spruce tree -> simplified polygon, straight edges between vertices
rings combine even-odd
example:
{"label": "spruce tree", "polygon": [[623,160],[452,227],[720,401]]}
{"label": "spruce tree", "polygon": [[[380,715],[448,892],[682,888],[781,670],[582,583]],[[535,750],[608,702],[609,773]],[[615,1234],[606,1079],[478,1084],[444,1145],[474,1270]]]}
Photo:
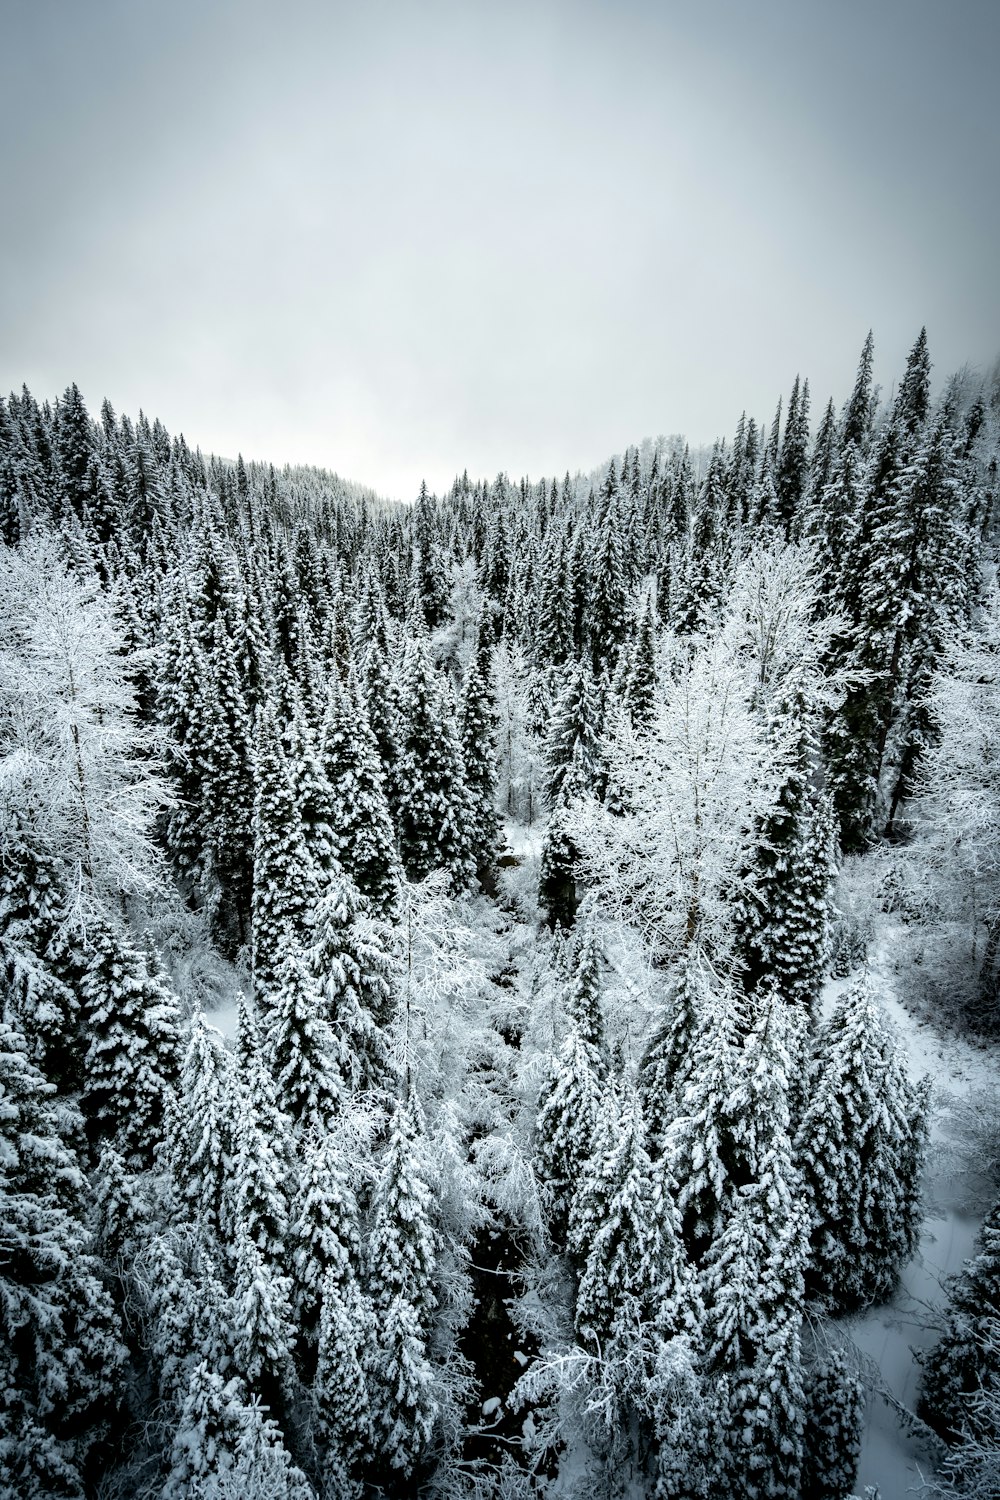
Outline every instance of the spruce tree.
{"label": "spruce tree", "polygon": [[390,1028],[396,1011],[389,929],[370,914],[352,881],[343,875],[332,878],[316,910],[314,941],[307,953],[309,969],[315,983],[324,1021],[329,1025],[335,1043],[335,1055],[347,1091],[387,1089],[394,1080],[395,1069],[390,1053]]}
{"label": "spruce tree", "polygon": [[553,706],[545,747],[546,782],[545,791],[550,808],[557,808],[564,781],[571,767],[575,765],[577,783],[583,782],[588,790],[592,789],[598,776],[601,762],[600,739],[600,705],[591,673],[585,663],[576,663],[569,669],[564,686]]}
{"label": "spruce tree", "polygon": [[575,1192],[594,1143],[607,1067],[600,1007],[596,945],[589,934],[568,986],[567,1007],[571,1024],[558,1052],[549,1061],[539,1097],[535,1131],[536,1168],[545,1190],[551,1234],[557,1243],[565,1242]]}
{"label": "spruce tree", "polygon": [[808,1282],[813,1295],[835,1310],[851,1310],[887,1299],[916,1240],[920,1174],[926,1131],[926,1089],[911,1084],[880,1014],[871,982],[866,978],[853,983],[817,1033],[806,1109],[796,1137],[796,1157],[802,1172],[804,1196],[811,1218],[811,1246]]}
{"label": "spruce tree", "polygon": [[400,683],[399,756],[396,769],[399,847],[406,872],[411,879],[422,880],[435,869],[446,869],[457,889],[467,887],[474,873],[471,843],[471,806],[464,779],[460,748],[431,663],[426,640],[419,636],[407,642]]}
{"label": "spruce tree", "polygon": [[951,1443],[976,1430],[973,1399],[979,1392],[1000,1392],[1000,1348],[995,1337],[1000,1326],[1000,1202],[986,1216],[974,1255],[950,1283],[944,1330],[938,1342],[923,1359],[924,1369],[920,1410],[922,1417]]}
{"label": "spruce tree", "polygon": [[463,686],[460,721],[461,744],[466,786],[470,802],[470,828],[471,852],[476,864],[477,877],[482,888],[489,891],[495,888],[495,866],[500,830],[495,804],[497,775],[497,737],[498,723],[490,670],[490,654],[484,638],[477,640]]}
{"label": "spruce tree", "polygon": [[104,919],[91,923],[74,956],[87,1049],[84,1062],[84,1088],[81,1102],[92,1140],[114,1139],[124,1154],[149,1166],[161,1139],[170,1098],[179,1080],[181,1064],[180,1016],[177,1000],[162,981],[149,974],[140,956],[131,949],[125,936]]}
{"label": "spruce tree", "polygon": [[317,877],[306,844],[295,790],[270,713],[260,715],[257,728],[256,789],[254,816],[253,961],[255,991],[265,999],[270,995],[289,946],[301,941],[308,931],[317,890]]}
{"label": "spruce tree", "polygon": [[408,1476],[428,1446],[436,1408],[433,1375],[427,1348],[430,1319],[436,1300],[433,1281],[436,1259],[435,1235],[430,1221],[431,1193],[418,1161],[423,1126],[414,1096],[395,1109],[382,1167],[373,1195],[370,1235],[367,1250],[367,1283],[376,1319],[376,1334],[367,1367],[375,1389],[374,1412],[379,1446],[391,1466]]}
{"label": "spruce tree", "polygon": [[221,1239],[226,1225],[227,1186],[234,1155],[233,1132],[234,1083],[230,1056],[224,1047],[221,1035],[199,1016],[194,1020],[182,1069],[179,1101],[169,1126],[172,1163],[180,1193],[196,1222],[211,1234]]}
{"label": "spruce tree", "polygon": [[812,1500],[841,1500],[852,1491],[856,1476],[862,1441],[865,1394],[861,1380],[842,1350],[833,1348],[808,1371],[805,1386],[804,1443],[800,1493]]}
{"label": "spruce tree", "polygon": [[379,749],[370,726],[365,698],[352,671],[345,685],[332,682],[322,733],[322,754],[324,769],[333,794],[338,862],[379,916],[390,917],[397,899],[401,873]]}
{"label": "spruce tree", "polygon": [[6,1022],[0,1022],[0,1222],[3,1226],[0,1260],[0,1365],[4,1394],[0,1409],[0,1460],[13,1496],[82,1495],[88,1462],[115,1419],[125,1354],[112,1301],[104,1285],[88,1225],[86,1182],[63,1134],[69,1111],[55,1102],[53,1089],[29,1059],[23,1036]]}
{"label": "spruce tree", "polygon": [[268,1062],[275,1081],[278,1107],[289,1117],[300,1137],[326,1133],[339,1113],[344,1095],[343,1066],[338,1066],[338,1049],[316,978],[302,952],[292,949],[287,953],[278,970],[277,980],[268,1001]]}

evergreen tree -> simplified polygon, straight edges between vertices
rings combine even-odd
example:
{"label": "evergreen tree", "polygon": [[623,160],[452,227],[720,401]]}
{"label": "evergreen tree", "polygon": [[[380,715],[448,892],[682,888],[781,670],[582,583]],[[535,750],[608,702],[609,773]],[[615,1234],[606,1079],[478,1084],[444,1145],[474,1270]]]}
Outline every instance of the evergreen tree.
{"label": "evergreen tree", "polygon": [[194,1021],[182,1069],[179,1102],[170,1126],[172,1163],[180,1192],[198,1223],[218,1237],[226,1223],[226,1190],[233,1159],[232,1114],[234,1089],[230,1057],[223,1045],[221,1035],[198,1015]]}
{"label": "evergreen tree", "polygon": [[924,1368],[920,1410],[923,1418],[951,1443],[976,1430],[976,1415],[972,1399],[981,1392],[1000,1392],[1000,1347],[995,1336],[1000,1325],[1000,1202],[987,1215],[980,1233],[976,1253],[950,1282],[945,1327],[937,1345],[923,1358]]}
{"label": "evergreen tree", "polygon": [[564,686],[553,706],[545,748],[546,781],[545,790],[550,809],[557,807],[564,782],[572,765],[576,767],[576,783],[582,782],[588,790],[592,789],[599,773],[601,761],[600,744],[600,706],[592,676],[585,663],[576,663],[569,669]]}
{"label": "evergreen tree", "polygon": [[853,1490],[862,1443],[865,1400],[864,1387],[842,1350],[833,1349],[808,1372],[805,1394],[804,1446],[800,1492],[812,1500],[841,1500]]}
{"label": "evergreen tree", "polygon": [[210,1492],[212,1484],[234,1469],[238,1441],[241,1432],[243,1387],[237,1378],[227,1382],[203,1361],[192,1370],[171,1451],[171,1468],[161,1494],[161,1500],[188,1500],[191,1495]]}
{"label": "evergreen tree", "polygon": [[565,1239],[574,1195],[593,1147],[607,1066],[600,1010],[596,947],[590,935],[584,941],[579,961],[570,982],[567,1004],[571,1025],[557,1054],[551,1058],[540,1093],[536,1121],[536,1167],[546,1191],[551,1232],[557,1243]]}
{"label": "evergreen tree", "polygon": [[291,1280],[267,1264],[245,1226],[241,1224],[237,1230],[235,1252],[235,1281],[233,1303],[235,1342],[234,1352],[238,1368],[251,1387],[264,1391],[270,1396],[279,1396],[291,1372],[291,1350],[294,1335],[291,1308]]}
{"label": "evergreen tree", "polygon": [[634,1341],[644,1324],[653,1324],[664,1338],[698,1331],[697,1295],[680,1236],[680,1216],[645,1150],[645,1128],[638,1096],[631,1089],[621,1098],[613,1086],[607,1090],[603,1112],[604,1124],[596,1130],[595,1148],[575,1193],[570,1220],[569,1243],[582,1270],[576,1300],[576,1330],[584,1343],[606,1351],[611,1340]]}
{"label": "evergreen tree", "polygon": [[276,1086],[278,1107],[288,1116],[301,1136],[328,1131],[339,1112],[343,1097],[342,1071],[338,1066],[338,1050],[318,984],[303,954],[292,948],[279,966],[276,986],[268,998],[268,1061]]}
{"label": "evergreen tree", "polygon": [[465,782],[470,801],[470,840],[480,885],[488,892],[496,887],[494,871],[500,831],[495,805],[497,774],[497,735],[498,723],[490,669],[489,651],[483,638],[477,640],[463,687],[460,726]]}
{"label": "evergreen tree", "polygon": [[102,1279],[88,1228],[85,1180],[63,1134],[67,1110],[56,1106],[53,1090],[30,1061],[22,1034],[0,1021],[0,1222],[3,1226],[0,1248],[0,1373],[4,1398],[0,1402],[0,1449],[5,1495],[81,1497],[89,1461],[109,1432],[116,1414],[125,1353],[119,1339],[116,1313]]}
{"label": "evergreen tree", "polygon": [[170,1096],[179,1080],[181,1061],[180,1019],[177,1001],[162,981],[149,974],[139,955],[130,949],[125,938],[106,921],[91,923],[75,955],[84,1032],[88,1044],[84,1064],[84,1088],[81,1102],[93,1140],[112,1137],[125,1154],[149,1166],[161,1139]]}
{"label": "evergreen tree", "polygon": [[797,1134],[796,1156],[802,1170],[804,1195],[811,1217],[811,1255],[808,1279],[813,1294],[835,1309],[856,1309],[889,1297],[903,1264],[915,1246],[920,1173],[926,1129],[926,1089],[911,1085],[884,1024],[869,980],[863,978],[848,990],[817,1034],[806,1109]]}
{"label": "evergreen tree", "polygon": [[460,747],[445,709],[424,638],[418,637],[407,642],[400,686],[401,712],[397,777],[399,847],[405,870],[411,879],[422,880],[434,869],[445,869],[459,889],[467,885],[474,874],[471,845],[471,807],[463,776]]}
{"label": "evergreen tree", "polygon": [[[353,1276],[344,1277],[331,1268],[323,1281],[318,1339],[317,1366],[312,1391],[316,1415],[315,1430],[330,1459],[330,1449],[346,1470],[356,1469],[369,1457],[376,1438],[365,1364],[366,1351],[371,1347],[376,1332],[371,1308]],[[403,1442],[391,1442],[391,1453],[400,1457],[412,1435],[401,1435]],[[413,1400],[412,1409],[419,1412],[422,1403]]]}
{"label": "evergreen tree", "polygon": [[436,1408],[433,1374],[427,1351],[428,1324],[436,1301],[433,1280],[436,1258],[435,1239],[430,1220],[431,1193],[420,1167],[419,1151],[422,1129],[416,1100],[412,1097],[395,1110],[382,1168],[373,1194],[371,1231],[368,1244],[368,1286],[376,1318],[376,1337],[370,1352],[368,1372],[378,1394],[373,1405],[379,1446],[391,1466],[409,1475],[428,1445]]}
{"label": "evergreen tree", "polygon": [[332,1033],[336,1057],[346,1089],[352,1093],[362,1089],[385,1089],[393,1081],[395,1070],[389,1051],[389,1031],[396,1009],[389,930],[369,914],[354,884],[344,875],[333,878],[316,910],[315,939],[307,954],[309,969],[314,979],[324,1019]]}
{"label": "evergreen tree", "polygon": [[338,862],[380,916],[389,917],[395,908],[401,873],[378,747],[371,729],[364,696],[352,671],[345,686],[332,682],[322,735],[323,766],[333,794]]}
{"label": "evergreen tree", "polygon": [[260,717],[257,730],[256,797],[254,811],[253,960],[255,985],[259,994],[268,996],[275,986],[288,946],[302,940],[307,932],[317,891],[317,878],[306,844],[295,791],[276,733],[272,716],[265,713]]}

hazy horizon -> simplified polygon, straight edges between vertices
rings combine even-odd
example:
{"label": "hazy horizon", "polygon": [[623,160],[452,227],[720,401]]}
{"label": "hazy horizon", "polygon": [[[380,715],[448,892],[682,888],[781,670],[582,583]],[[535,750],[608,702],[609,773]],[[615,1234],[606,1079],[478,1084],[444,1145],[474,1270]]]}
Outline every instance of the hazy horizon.
{"label": "hazy horizon", "polygon": [[828,396],[846,398],[869,326],[876,338],[876,379],[892,384],[921,325],[927,324],[936,382],[967,362],[986,370],[1000,351],[998,132],[990,89],[1000,11],[983,3],[798,6],[595,4],[370,6],[234,3],[5,3],[3,193],[11,210],[0,252],[0,385],[52,398],[76,380],[95,415],[103,396],[132,415],[141,407],[208,453],[327,468],[398,499],[449,486],[455,475],[584,473],[641,438],[681,432],[696,448],[731,433],[742,410],[767,421],[797,372],[810,379],[814,421]]}

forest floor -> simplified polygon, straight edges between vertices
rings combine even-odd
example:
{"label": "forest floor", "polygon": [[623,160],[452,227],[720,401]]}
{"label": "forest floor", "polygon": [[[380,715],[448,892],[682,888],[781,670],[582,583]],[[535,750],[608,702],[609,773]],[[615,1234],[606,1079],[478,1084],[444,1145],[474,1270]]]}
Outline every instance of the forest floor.
{"label": "forest floor", "polygon": [[[993,1171],[1000,1104],[1000,1058],[995,1049],[974,1043],[911,1013],[905,1003],[905,967],[896,962],[903,930],[890,920],[883,929],[870,964],[885,1010],[898,1032],[914,1081],[929,1075],[932,1086],[931,1126],[924,1180],[924,1210],[918,1246],[891,1301],[841,1325],[861,1355],[862,1371],[871,1392],[855,1492],[863,1496],[866,1486],[877,1486],[880,1500],[902,1500],[917,1490],[934,1469],[934,1446],[925,1430],[906,1421],[899,1408],[911,1413],[916,1409],[921,1371],[913,1351],[927,1349],[936,1341],[946,1298],[945,1282],[973,1252],[976,1236],[998,1189]],[[843,988],[845,980],[827,985],[828,1000]]]}

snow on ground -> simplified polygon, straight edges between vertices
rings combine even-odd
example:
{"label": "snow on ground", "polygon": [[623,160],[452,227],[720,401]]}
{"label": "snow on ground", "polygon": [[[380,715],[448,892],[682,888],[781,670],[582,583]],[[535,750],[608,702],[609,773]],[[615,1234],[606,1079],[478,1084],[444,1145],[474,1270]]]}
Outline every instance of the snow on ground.
{"label": "snow on ground", "polygon": [[[897,996],[898,978],[893,974],[891,928],[872,963],[885,1011],[894,1024],[914,1078],[929,1076],[933,1087],[931,1131],[924,1185],[925,1211],[918,1247],[891,1302],[845,1323],[844,1328],[859,1349],[869,1374],[878,1366],[877,1384],[911,1413],[916,1407],[920,1373],[912,1351],[932,1346],[946,1298],[943,1284],[973,1252],[975,1239],[991,1200],[989,1177],[982,1169],[982,1138],[974,1128],[975,1106],[996,1100],[1000,1068],[997,1056],[955,1036],[938,1033],[930,1023],[913,1018]],[[906,1431],[890,1401],[876,1391],[870,1400],[855,1492],[877,1485],[881,1500],[901,1500],[918,1488],[933,1468],[932,1451],[919,1432]],[[843,987],[843,981],[827,986],[826,1003]]]}

